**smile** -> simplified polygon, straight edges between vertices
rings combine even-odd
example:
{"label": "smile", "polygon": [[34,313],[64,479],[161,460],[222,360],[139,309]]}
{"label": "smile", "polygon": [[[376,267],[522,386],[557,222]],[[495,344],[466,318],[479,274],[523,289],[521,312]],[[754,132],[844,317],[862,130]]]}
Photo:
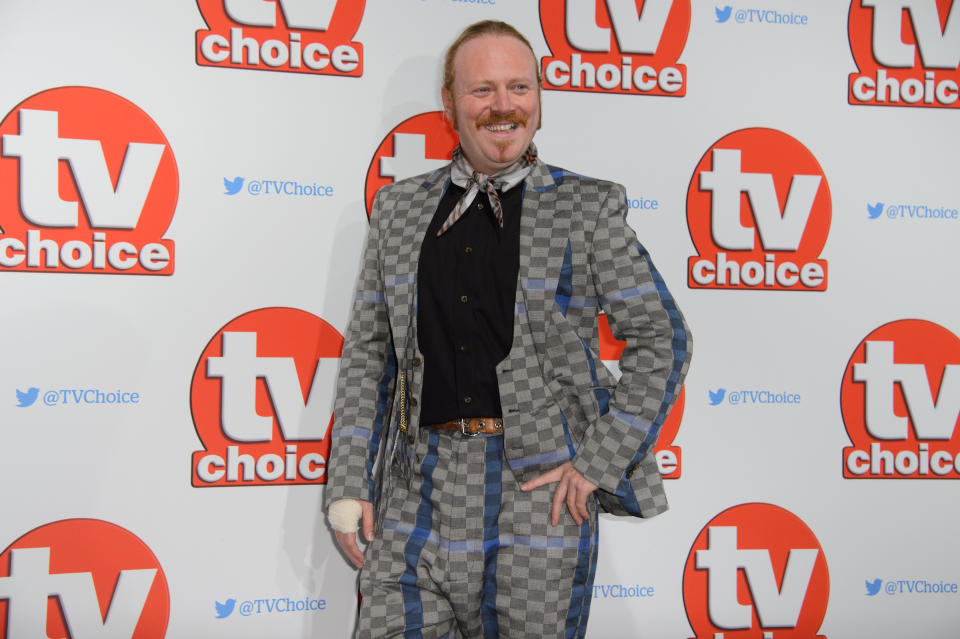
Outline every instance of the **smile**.
{"label": "smile", "polygon": [[517,128],[517,123],[499,123],[493,124],[485,125],[485,129],[492,132],[512,131]]}

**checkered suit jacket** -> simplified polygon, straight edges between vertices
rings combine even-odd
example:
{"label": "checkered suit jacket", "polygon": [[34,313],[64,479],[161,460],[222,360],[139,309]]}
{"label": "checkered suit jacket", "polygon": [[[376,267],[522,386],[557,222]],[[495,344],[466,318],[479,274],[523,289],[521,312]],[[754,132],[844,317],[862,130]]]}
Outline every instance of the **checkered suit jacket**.
{"label": "checkered suit jacket", "polygon": [[[626,201],[621,185],[573,174],[537,161],[524,183],[520,239],[520,260],[512,350],[496,367],[504,421],[505,454],[518,482],[524,482],[572,458],[574,467],[597,486],[602,508],[615,514],[649,517],[666,511],[667,503],[653,450],[660,427],[679,392],[690,359],[690,335],[683,318],[649,256],[625,221]],[[422,240],[450,178],[450,166],[381,188],[375,199],[366,247],[341,361],[328,472],[327,501],[344,498],[378,501],[383,485],[410,468],[405,441],[420,428],[418,405],[424,371],[416,337],[416,273]],[[627,342],[619,363],[622,375],[618,382],[599,360],[598,312],[605,311],[615,336]],[[398,433],[400,393],[396,392],[397,371],[404,371],[408,433]]]}

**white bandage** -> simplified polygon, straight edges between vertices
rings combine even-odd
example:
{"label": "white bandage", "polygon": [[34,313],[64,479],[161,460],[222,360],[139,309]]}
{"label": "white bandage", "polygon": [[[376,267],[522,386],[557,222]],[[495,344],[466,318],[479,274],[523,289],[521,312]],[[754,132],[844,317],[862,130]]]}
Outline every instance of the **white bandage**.
{"label": "white bandage", "polygon": [[340,499],[331,503],[328,508],[328,520],[332,528],[338,532],[347,533],[353,533],[357,532],[362,515],[362,507],[360,501],[352,499]]}

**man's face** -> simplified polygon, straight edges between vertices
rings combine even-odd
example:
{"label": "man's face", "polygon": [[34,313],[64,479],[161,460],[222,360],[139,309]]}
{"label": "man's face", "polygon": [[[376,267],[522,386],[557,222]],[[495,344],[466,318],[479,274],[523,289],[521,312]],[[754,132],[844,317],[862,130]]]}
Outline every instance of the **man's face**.
{"label": "man's face", "polygon": [[459,135],[462,149],[467,159],[476,170],[488,174],[493,174],[513,164],[527,149],[539,125],[540,105],[535,60],[525,44],[513,37],[494,35],[483,35],[461,45],[454,59],[454,80],[452,92],[442,90],[445,112]]}

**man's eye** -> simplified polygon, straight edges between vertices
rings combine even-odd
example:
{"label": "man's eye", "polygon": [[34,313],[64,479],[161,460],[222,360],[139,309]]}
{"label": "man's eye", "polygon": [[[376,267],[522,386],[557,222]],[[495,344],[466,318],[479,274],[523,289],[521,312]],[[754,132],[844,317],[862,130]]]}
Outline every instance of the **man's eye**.
{"label": "man's eye", "polygon": [[517,84],[513,87],[515,91],[524,92],[528,90],[529,86],[525,84]]}
{"label": "man's eye", "polygon": [[489,93],[489,88],[485,87],[481,87],[474,90],[474,94],[477,95],[484,95],[488,93]]}

